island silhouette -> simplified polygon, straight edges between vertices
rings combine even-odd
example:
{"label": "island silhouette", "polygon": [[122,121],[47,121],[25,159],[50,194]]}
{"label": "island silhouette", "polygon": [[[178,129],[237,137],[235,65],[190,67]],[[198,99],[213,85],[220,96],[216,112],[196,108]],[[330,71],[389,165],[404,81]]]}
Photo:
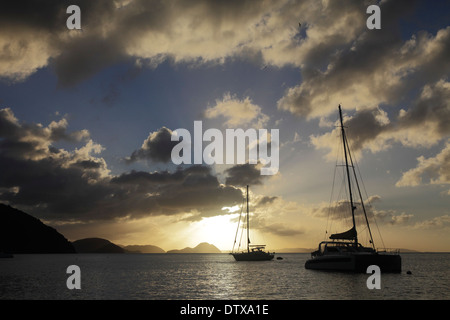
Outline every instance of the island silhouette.
{"label": "island silhouette", "polygon": [[167,253],[220,253],[222,252],[218,248],[213,245],[206,242],[202,242],[195,247],[194,248],[188,247],[185,248],[180,250],[176,249],[167,251]]}
{"label": "island silhouette", "polygon": [[38,219],[8,205],[0,204],[0,251],[13,254],[14,253],[20,254],[25,253],[76,253],[74,245],[55,229],[46,225]]}
{"label": "island silhouette", "polygon": [[74,246],[77,253],[126,253],[125,249],[113,243],[108,240],[100,238],[87,238],[78,240],[72,242],[73,246]]}
{"label": "island silhouette", "polygon": [[[132,245],[122,246],[114,243],[106,239],[96,237],[80,239],[72,242],[67,239],[55,229],[43,223],[43,222],[29,214],[5,204],[0,204],[0,252],[15,254],[48,253],[166,253],[166,251],[159,247],[154,245]],[[176,249],[167,251],[167,253],[222,253],[215,245],[203,242],[193,248],[187,247],[180,250]]]}

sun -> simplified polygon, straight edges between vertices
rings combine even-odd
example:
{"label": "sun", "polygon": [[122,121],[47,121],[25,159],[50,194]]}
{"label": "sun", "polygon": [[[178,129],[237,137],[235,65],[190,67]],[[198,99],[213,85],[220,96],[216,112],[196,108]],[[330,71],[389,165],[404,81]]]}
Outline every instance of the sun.
{"label": "sun", "polygon": [[192,235],[191,241],[197,244],[203,242],[207,242],[214,245],[222,251],[228,251],[232,249],[234,239],[237,228],[237,223],[235,218],[237,217],[239,213],[235,214],[230,214],[217,216],[204,218],[200,221],[193,224],[190,234]]}

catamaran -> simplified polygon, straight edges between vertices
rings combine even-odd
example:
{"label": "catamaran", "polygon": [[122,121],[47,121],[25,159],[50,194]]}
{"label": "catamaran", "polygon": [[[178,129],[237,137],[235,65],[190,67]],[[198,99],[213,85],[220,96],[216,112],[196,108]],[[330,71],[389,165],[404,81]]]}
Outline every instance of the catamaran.
{"label": "catamaran", "polygon": [[238,230],[237,230],[233,247],[231,254],[232,254],[236,261],[266,261],[274,259],[274,253],[264,251],[266,245],[254,245],[249,243],[251,243],[249,235],[249,188],[247,184],[247,196],[246,194],[247,202],[246,227],[247,235],[247,239],[246,250],[239,252],[240,251],[234,252],[234,246],[235,246],[242,214],[239,219]]}
{"label": "catamaran", "polygon": [[[311,253],[311,259],[307,260],[305,264],[306,269],[338,271],[361,272],[366,273],[368,266],[375,265],[379,267],[381,272],[397,273],[401,272],[401,258],[398,251],[396,252],[378,251],[375,246],[361,193],[349,147],[343,123],[341,107],[339,104],[339,112],[341,132],[344,153],[346,173],[345,173],[348,183],[348,189],[350,209],[353,226],[345,232],[332,234],[329,241],[321,241],[317,250]],[[370,238],[371,247],[365,247],[358,242],[358,234],[355,219],[355,212],[356,208],[352,192],[352,184],[350,178],[351,173],[349,168],[352,168],[352,172],[360,200]]]}

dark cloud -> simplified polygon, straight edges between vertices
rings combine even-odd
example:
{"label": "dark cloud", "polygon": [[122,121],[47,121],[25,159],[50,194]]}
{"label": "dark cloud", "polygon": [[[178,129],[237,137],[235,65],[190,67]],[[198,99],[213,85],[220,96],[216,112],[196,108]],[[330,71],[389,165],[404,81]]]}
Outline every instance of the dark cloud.
{"label": "dark cloud", "polygon": [[66,25],[66,21],[71,14],[65,12],[70,5],[77,5],[81,11],[81,15],[82,29],[99,31],[103,25],[109,22],[116,9],[114,1],[104,0],[98,0],[94,1],[88,0],[48,0],[44,1],[24,0],[19,2],[15,1],[3,1],[0,5],[0,24],[3,30],[7,31],[21,29],[25,29],[31,32],[49,32],[54,36],[52,39],[54,45],[60,45],[64,39],[59,38],[63,34],[68,32]]}
{"label": "dark cloud", "polygon": [[[292,65],[300,68],[304,83],[288,91],[279,104],[280,108],[302,116],[314,116],[323,108],[330,112],[323,104],[330,104],[338,93],[354,95],[355,85],[361,82],[367,85],[370,96],[377,96],[387,102],[401,96],[411,83],[431,81],[448,71],[448,40],[442,36],[440,49],[435,50],[425,59],[416,64],[429,35],[424,32],[414,39],[419,46],[404,45],[398,23],[414,9],[416,1],[381,1],[382,30],[369,30],[365,27],[367,2],[356,0],[344,0],[339,2],[295,1],[194,1],[182,0],[160,1],[156,0],[112,1],[107,0],[41,1],[26,0],[21,2],[5,1],[0,5],[0,25],[2,29],[0,56],[0,76],[15,80],[22,80],[40,68],[51,65],[58,77],[59,84],[65,86],[74,85],[113,64],[125,61],[138,62],[142,65],[156,65],[168,58],[177,61],[198,63],[224,61],[228,58],[251,56],[261,64]],[[72,4],[78,5],[81,9],[82,31],[66,29],[67,7]],[[387,85],[380,70],[390,70],[404,78],[394,85]],[[298,19],[302,20],[305,30],[300,38],[297,29]],[[418,76],[410,77],[411,72]],[[398,72],[395,64],[401,68]],[[368,102],[362,99],[360,104]]]}
{"label": "dark cloud", "polygon": [[15,117],[10,108],[0,109],[0,139],[0,149],[3,154],[13,157],[26,158],[38,158],[45,157],[49,154],[58,154],[57,149],[53,148],[51,143],[62,140],[70,142],[77,142],[89,139],[89,132],[85,130],[70,132],[67,131],[68,122],[64,117],[59,122],[53,121],[46,127],[36,124],[21,124]]}
{"label": "dark cloud", "polygon": [[411,108],[407,111],[400,113],[398,120],[398,124],[401,129],[406,128],[412,128],[423,127],[423,124],[427,123],[431,123],[433,124],[432,128],[435,130],[437,135],[444,137],[450,134],[450,83],[442,80],[435,83],[425,86],[420,95]]}
{"label": "dark cloud", "polygon": [[258,185],[262,184],[263,179],[268,176],[261,175],[260,168],[259,170],[259,165],[246,163],[247,164],[239,164],[225,170],[226,176],[227,174],[226,181],[227,185],[241,186],[252,185]]}
{"label": "dark cloud", "polygon": [[77,166],[84,169],[99,169],[102,165],[102,163],[96,161],[88,160],[83,160],[73,164],[73,166],[77,167]]}
{"label": "dark cloud", "polygon": [[[351,116],[344,113],[344,124],[352,151],[359,151],[365,149],[374,152],[387,149],[398,143],[403,146],[415,148],[433,146],[448,138],[450,131],[448,123],[450,123],[450,83],[445,80],[441,80],[424,86],[418,93],[406,110],[402,109],[394,115],[388,116],[388,113],[379,107],[360,110]],[[340,134],[340,124],[336,123],[335,129],[320,136],[311,136],[311,140],[316,148],[326,148],[331,150],[327,157],[335,157],[336,146],[338,145],[337,138]]]}
{"label": "dark cloud", "polygon": [[132,171],[111,179],[111,184],[129,192],[131,196],[126,196],[125,202],[129,202],[127,212],[131,213],[134,209],[138,215],[161,214],[169,215],[183,213],[190,213],[195,212],[195,215],[202,217],[221,214],[221,208],[225,206],[234,205],[242,200],[242,192],[238,189],[231,186],[221,186],[216,177],[212,175],[210,168],[199,165],[178,170],[174,172],[165,171],[152,173]]}
{"label": "dark cloud", "polygon": [[363,148],[365,144],[373,140],[382,132],[388,130],[392,127],[390,123],[380,121],[380,117],[384,118],[385,114],[378,108],[371,110],[363,110],[359,111],[356,115],[349,120],[343,124],[348,128],[348,133],[347,137],[351,142],[351,147],[355,150],[359,150]]}
{"label": "dark cloud", "polygon": [[55,148],[52,144],[56,138],[61,139],[73,133],[59,131],[55,134],[51,124],[47,127],[19,123],[10,109],[2,109],[0,113],[0,123],[4,124],[0,133],[0,166],[2,170],[0,177],[0,201],[22,208],[40,217],[56,221],[87,221],[104,220],[125,217],[137,218],[152,215],[163,215],[190,214],[198,218],[223,214],[222,207],[235,205],[243,200],[241,190],[233,186],[220,184],[216,176],[212,174],[210,167],[199,165],[179,169],[173,172],[165,171],[155,172],[132,171],[116,176],[111,175],[103,158],[95,155],[101,151],[101,147],[90,140],[85,140],[85,146],[71,151]]}
{"label": "dark cloud", "polygon": [[92,219],[89,214],[98,200],[107,198],[113,190],[100,182],[94,183],[90,182],[90,178],[98,178],[98,174],[94,174],[88,177],[83,169],[76,166],[64,168],[59,160],[47,158],[39,160],[33,160],[13,159],[0,154],[0,164],[5,171],[0,180],[0,184],[4,187],[10,188],[14,187],[17,188],[17,193],[1,194],[0,199],[9,203],[14,206],[24,206],[31,209],[32,212],[38,213],[44,217],[67,219],[77,218]]}
{"label": "dark cloud", "polygon": [[90,36],[81,37],[61,45],[62,53],[54,59],[52,65],[57,76],[60,85],[65,86],[72,86],[86,79],[109,66],[119,62],[126,61],[126,54],[123,47],[113,39],[104,39],[96,35],[88,35]]}
{"label": "dark cloud", "polygon": [[163,127],[157,131],[150,133],[147,139],[143,143],[141,148],[133,152],[131,156],[125,160],[129,163],[134,162],[140,160],[147,160],[157,162],[168,163],[171,159],[171,154],[173,147],[179,143],[178,141],[171,141],[172,131],[165,127]]}
{"label": "dark cloud", "polygon": [[[174,56],[176,60],[195,60],[206,53],[197,46],[189,46],[193,39],[201,39],[205,47],[214,48],[211,44],[225,36],[231,39],[240,35],[234,29],[223,32],[223,26],[231,22],[237,26],[248,23],[248,19],[257,19],[263,8],[263,4],[250,1],[231,1],[223,2],[177,0],[173,1],[146,1],[136,0],[132,1],[86,0],[62,1],[57,0],[41,1],[26,0],[18,2],[1,2],[0,7],[0,24],[4,38],[0,37],[0,43],[5,43],[0,50],[0,56],[4,62],[13,62],[0,67],[0,75],[13,80],[22,80],[42,66],[51,65],[58,77],[59,84],[63,86],[72,86],[114,63],[138,59],[151,60]],[[66,21],[69,16],[66,10],[69,5],[78,5],[81,11],[81,23],[82,31],[66,29]],[[181,15],[193,19],[180,28],[177,22]],[[183,41],[185,36],[193,38],[187,40],[186,44],[179,47],[169,44]],[[226,55],[214,53],[209,59],[205,54],[205,60],[216,60]],[[179,34],[184,29],[188,32]]]}
{"label": "dark cloud", "polygon": [[67,6],[69,5],[67,1],[60,1],[56,0],[52,1],[38,1],[27,0],[19,2],[13,1],[3,1],[0,5],[0,23],[3,27],[12,26],[35,29],[42,29],[51,31],[64,26],[67,18],[65,15]]}
{"label": "dark cloud", "polygon": [[379,108],[371,110],[362,110],[357,113],[349,120],[345,122],[353,148],[359,150],[367,146],[379,137],[387,147],[389,140],[393,142],[398,141],[406,145],[429,145],[446,138],[450,133],[450,88],[450,84],[442,80],[430,85],[426,85],[415,101],[411,105],[408,111],[402,110],[395,119],[389,120],[386,113]]}
{"label": "dark cloud", "polygon": [[[120,46],[115,45],[115,41],[109,37],[105,38],[102,29],[111,16],[115,9],[114,2],[105,0],[91,1],[87,0],[63,1],[56,0],[42,1],[25,0],[18,2],[1,2],[0,7],[0,25],[2,32],[0,39],[3,45],[0,51],[0,75],[13,80],[22,80],[38,69],[49,65],[53,66],[58,77],[61,85],[71,85],[90,76],[95,72],[113,62],[117,62],[121,53]],[[68,5],[78,5],[81,10],[81,19],[83,31],[73,30],[67,30],[66,21],[69,16],[66,12]]]}
{"label": "dark cloud", "polygon": [[[421,90],[426,85],[438,81],[450,73],[450,64],[447,58],[450,53],[450,27],[439,30],[435,35],[422,31],[408,39],[402,38],[401,29],[402,19],[413,11],[415,6],[413,1],[385,1],[380,3],[382,22],[381,30],[367,30],[365,23],[355,30],[351,41],[341,42],[341,45],[332,45],[333,51],[327,51],[318,44],[308,52],[320,51],[313,55],[321,58],[322,63],[306,63],[301,69],[303,83],[287,90],[284,96],[278,103],[278,108],[306,118],[315,118],[326,116],[335,111],[336,107],[340,102],[345,110],[364,109],[374,109],[382,104],[391,106],[403,102],[407,96]],[[367,16],[364,9],[365,3],[361,1],[358,5],[341,7],[343,18],[355,15],[365,20]],[[335,10],[339,18],[339,10]]]}

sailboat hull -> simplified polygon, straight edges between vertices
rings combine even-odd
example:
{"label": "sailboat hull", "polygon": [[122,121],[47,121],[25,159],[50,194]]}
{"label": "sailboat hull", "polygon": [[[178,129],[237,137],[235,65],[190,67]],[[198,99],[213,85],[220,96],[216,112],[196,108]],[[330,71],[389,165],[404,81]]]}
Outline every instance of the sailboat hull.
{"label": "sailboat hull", "polygon": [[365,253],[352,253],[354,254],[331,255],[324,255],[318,256],[306,261],[305,266],[306,269],[318,270],[337,271],[361,273],[367,273],[367,268],[371,265],[377,265],[382,273],[401,273],[401,259],[400,255],[396,254]]}
{"label": "sailboat hull", "polygon": [[232,253],[232,254],[236,261],[269,261],[273,259],[274,258],[274,254],[266,252],[243,252],[241,253]]}

